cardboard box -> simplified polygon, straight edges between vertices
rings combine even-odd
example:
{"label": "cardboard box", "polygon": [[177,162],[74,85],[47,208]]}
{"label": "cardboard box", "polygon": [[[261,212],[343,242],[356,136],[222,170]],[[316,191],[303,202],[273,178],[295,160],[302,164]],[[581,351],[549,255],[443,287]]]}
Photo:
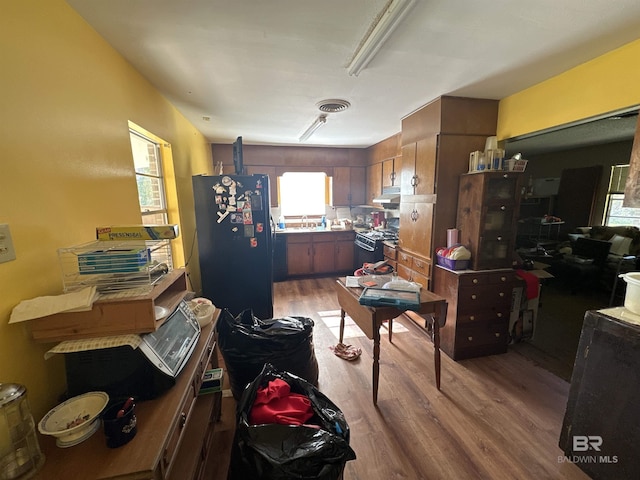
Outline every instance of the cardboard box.
{"label": "cardboard box", "polygon": [[80,254],[78,257],[78,265],[80,274],[126,273],[127,272],[137,272],[150,261],[150,251],[146,248],[138,248],[136,249],[120,249],[98,250]]}
{"label": "cardboard box", "polygon": [[120,240],[155,240],[174,239],[178,237],[179,233],[178,225],[170,225],[126,225],[118,226],[96,227],[96,234],[97,240],[105,240],[109,241]]}
{"label": "cardboard box", "polygon": [[222,390],[223,376],[223,368],[217,368],[215,369],[207,370],[204,375],[203,380],[201,387],[199,391],[199,395],[210,393],[220,392]]}

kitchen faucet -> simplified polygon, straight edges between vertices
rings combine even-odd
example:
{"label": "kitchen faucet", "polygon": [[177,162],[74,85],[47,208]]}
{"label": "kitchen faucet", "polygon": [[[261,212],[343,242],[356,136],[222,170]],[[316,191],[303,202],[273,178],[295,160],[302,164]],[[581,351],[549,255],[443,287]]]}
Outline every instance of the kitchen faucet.
{"label": "kitchen faucet", "polygon": [[301,219],[301,225],[305,227],[306,229],[308,226],[308,220],[307,215],[303,215]]}

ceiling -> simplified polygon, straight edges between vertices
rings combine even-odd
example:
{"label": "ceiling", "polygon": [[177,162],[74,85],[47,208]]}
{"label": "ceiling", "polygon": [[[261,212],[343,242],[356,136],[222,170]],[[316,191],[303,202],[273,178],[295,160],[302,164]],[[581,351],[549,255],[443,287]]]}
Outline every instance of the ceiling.
{"label": "ceiling", "polygon": [[528,158],[533,155],[564,151],[573,149],[624,141],[633,141],[638,119],[638,110],[635,106],[633,109],[610,114],[601,118],[593,119],[571,125],[556,128],[507,140],[505,147],[507,157],[519,152],[524,154]]}
{"label": "ceiling", "polygon": [[[245,144],[299,145],[367,147],[401,131],[401,118],[443,94],[501,99],[637,39],[640,28],[640,3],[636,0],[541,0],[525,2],[514,0],[418,0],[367,67],[357,76],[350,76],[346,68],[361,41],[389,0],[187,0],[66,0],[70,5],[213,143],[230,143],[241,135]],[[352,105],[346,111],[328,114],[327,121],[309,139],[301,143],[298,138],[321,113],[315,104],[326,99],[345,99]]]}

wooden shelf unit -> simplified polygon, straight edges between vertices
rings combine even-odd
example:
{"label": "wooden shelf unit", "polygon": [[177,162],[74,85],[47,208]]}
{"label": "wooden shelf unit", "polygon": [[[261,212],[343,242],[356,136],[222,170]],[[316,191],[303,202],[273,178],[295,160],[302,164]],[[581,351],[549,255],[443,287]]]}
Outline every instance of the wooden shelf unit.
{"label": "wooden shelf unit", "polygon": [[80,444],[64,449],[56,447],[54,438],[40,435],[39,441],[46,458],[45,464],[34,478],[38,480],[64,479],[85,480],[163,480],[175,479],[186,480],[203,479],[216,423],[220,418],[221,392],[198,396],[204,373],[208,368],[216,368],[218,363],[214,323],[203,328],[196,348],[174,386],[156,399],[141,402],[136,405],[137,434],[129,443],[119,448],[111,449],[106,446],[106,440],[102,429]]}
{"label": "wooden shelf unit", "polygon": [[168,273],[155,285],[150,293],[138,296],[122,296],[116,299],[100,299],[95,302],[91,310],[82,312],[64,312],[32,320],[28,322],[33,339],[38,342],[57,342],[67,340],[129,334],[149,333],[156,330],[163,324],[167,317],[155,320],[155,306],[165,307],[169,312],[173,311],[184,298],[187,291],[186,274],[184,269],[174,269]]}

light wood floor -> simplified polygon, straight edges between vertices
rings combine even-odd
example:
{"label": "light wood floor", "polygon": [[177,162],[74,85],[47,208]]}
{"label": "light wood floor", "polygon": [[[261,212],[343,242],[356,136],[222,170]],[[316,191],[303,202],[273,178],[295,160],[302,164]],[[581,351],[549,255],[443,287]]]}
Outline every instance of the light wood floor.
{"label": "light wood floor", "polygon": [[[393,344],[384,334],[381,343],[380,383],[377,409],[371,402],[371,373],[372,343],[356,327],[347,328],[345,342],[361,347],[364,353],[356,362],[347,362],[334,355],[329,347],[336,344],[339,309],[333,288],[335,277],[281,282],[275,284],[275,316],[300,315],[314,319],[314,347],[320,370],[319,387],[344,413],[351,430],[351,445],[358,458],[347,463],[344,472],[344,480],[433,479],[459,480],[472,479],[589,479],[576,465],[557,461],[564,453],[557,447],[569,389],[568,383],[536,365],[517,352],[456,362],[442,354],[442,388],[439,392],[435,386],[433,363],[433,346],[421,329],[403,316],[394,321]],[[218,427],[207,477],[216,480],[226,479],[230,448],[233,438],[235,403],[231,396],[223,399],[222,419]]]}

